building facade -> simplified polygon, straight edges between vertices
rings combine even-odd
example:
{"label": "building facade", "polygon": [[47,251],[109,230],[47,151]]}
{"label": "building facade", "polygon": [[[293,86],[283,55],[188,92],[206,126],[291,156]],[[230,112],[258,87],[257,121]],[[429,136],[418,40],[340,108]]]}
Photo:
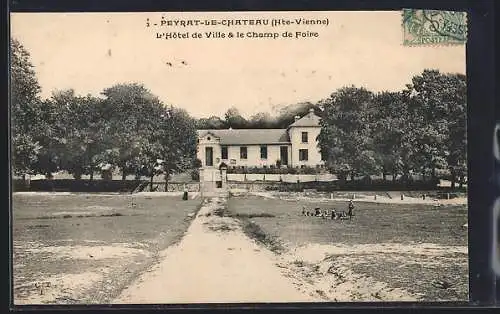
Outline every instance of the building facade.
{"label": "building facade", "polygon": [[286,129],[241,129],[207,130],[198,130],[198,138],[197,157],[201,160],[203,168],[218,167],[223,161],[227,166],[263,167],[276,166],[277,162],[284,166],[295,167],[308,166],[313,167],[323,164],[317,138],[320,132],[320,119],[311,108],[309,113],[302,118],[296,117],[294,122]]}

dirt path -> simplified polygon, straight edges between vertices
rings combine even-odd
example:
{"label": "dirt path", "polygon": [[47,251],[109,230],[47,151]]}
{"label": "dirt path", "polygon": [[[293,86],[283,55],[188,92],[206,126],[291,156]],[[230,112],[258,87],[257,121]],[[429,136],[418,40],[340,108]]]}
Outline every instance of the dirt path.
{"label": "dirt path", "polygon": [[276,265],[273,253],[262,248],[245,236],[237,220],[231,218],[214,215],[215,211],[225,206],[225,200],[214,198],[205,203],[192,223],[183,239],[179,244],[169,248],[162,252],[162,261],[143,275],[129,287],[125,289],[113,303],[123,304],[154,303],[199,303],[222,302],[226,303],[245,302],[289,302],[320,301],[296,289],[291,279],[285,277]]}

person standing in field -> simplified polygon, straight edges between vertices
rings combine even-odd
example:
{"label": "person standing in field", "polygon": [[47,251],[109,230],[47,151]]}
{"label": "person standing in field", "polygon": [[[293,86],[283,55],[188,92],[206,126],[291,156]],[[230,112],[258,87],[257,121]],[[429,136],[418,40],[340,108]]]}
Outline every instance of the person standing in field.
{"label": "person standing in field", "polygon": [[348,206],[348,212],[347,214],[350,220],[352,218],[353,214],[354,207],[353,200],[350,200]]}

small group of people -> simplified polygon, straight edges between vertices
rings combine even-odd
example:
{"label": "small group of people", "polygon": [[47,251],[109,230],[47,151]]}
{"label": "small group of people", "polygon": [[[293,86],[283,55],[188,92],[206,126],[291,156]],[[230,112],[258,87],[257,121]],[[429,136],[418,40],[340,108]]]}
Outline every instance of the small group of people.
{"label": "small group of people", "polygon": [[305,216],[309,216],[320,217],[324,219],[331,218],[329,219],[335,220],[340,219],[342,220],[347,219],[351,220],[354,215],[353,213],[354,209],[354,204],[352,200],[350,200],[348,204],[348,208],[347,211],[337,211],[334,207],[329,213],[328,209],[321,210],[321,208],[317,207],[312,211],[307,210],[305,206],[302,207],[302,215]]}

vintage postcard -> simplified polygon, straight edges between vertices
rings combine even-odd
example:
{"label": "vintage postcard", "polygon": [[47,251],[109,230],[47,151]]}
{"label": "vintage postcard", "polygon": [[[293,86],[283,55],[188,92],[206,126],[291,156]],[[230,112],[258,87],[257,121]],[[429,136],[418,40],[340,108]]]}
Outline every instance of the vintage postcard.
{"label": "vintage postcard", "polygon": [[410,9],[401,11],[68,13],[11,13],[11,87],[13,304],[124,304],[418,301],[468,301],[467,139],[466,134],[467,91],[466,66],[467,17],[465,13]]}

